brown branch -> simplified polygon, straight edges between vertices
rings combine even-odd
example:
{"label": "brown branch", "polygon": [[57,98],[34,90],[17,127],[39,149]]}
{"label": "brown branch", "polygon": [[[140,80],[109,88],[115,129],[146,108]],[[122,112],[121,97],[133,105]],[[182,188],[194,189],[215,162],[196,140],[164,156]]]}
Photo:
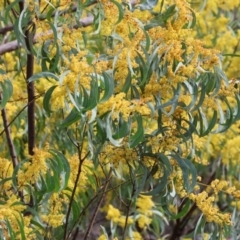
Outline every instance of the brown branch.
{"label": "brown branch", "polygon": [[[192,214],[197,208],[196,202],[195,204],[194,202],[190,209],[187,213],[182,219],[178,219],[174,227],[171,235],[169,239],[170,240],[175,240],[179,239],[182,235],[185,228],[187,224],[187,222],[192,218],[190,218]],[[216,168],[211,175],[207,182],[207,185],[211,184],[209,183],[214,179],[216,172]]]}
{"label": "brown branch", "polygon": [[84,136],[86,129],[86,123],[83,128],[82,139],[82,143],[77,146],[78,153],[78,157],[79,161],[78,170],[74,185],[71,196],[67,212],[66,217],[66,221],[64,229],[64,238],[62,239],[67,239],[67,230],[70,214],[72,206],[73,200],[74,202],[74,198],[77,188],[78,184],[82,170],[82,166],[85,160],[89,154],[91,152],[88,152],[82,159],[82,152],[83,148]]}
{"label": "brown branch", "polygon": [[[19,41],[16,40],[0,45],[0,55],[4,54],[4,53],[13,51],[18,49],[22,47],[22,44],[21,44],[17,42]],[[92,24],[93,22],[93,16],[90,16],[81,20],[80,21],[83,27],[86,27]],[[49,31],[45,33],[36,34],[33,39],[32,43],[35,44],[37,43],[37,39],[45,34],[45,35],[49,35],[52,34],[52,31]],[[74,28],[77,28],[77,26],[74,26]]]}
{"label": "brown branch", "polygon": [[[89,225],[86,232],[84,237],[83,240],[85,240],[89,238],[91,230],[95,221],[97,215],[99,211],[99,209],[102,203],[103,199],[105,195],[106,194],[102,194],[102,195],[99,200],[95,209]],[[111,178],[112,172],[112,168],[111,168],[108,175],[105,183],[103,188],[103,192],[106,192],[107,188],[108,188],[109,182]]]}
{"label": "brown branch", "polygon": [[[116,189],[129,182],[133,180],[131,179],[129,179],[121,183],[116,185],[117,186],[112,186],[111,188],[106,190],[107,191],[102,192],[102,191],[96,194],[87,204],[82,210],[78,217],[78,218],[73,225],[70,231],[69,232],[67,239],[69,239],[70,235],[74,228],[79,222],[81,218],[85,213],[86,211],[89,207],[99,196],[104,195],[109,192]],[[138,175],[137,174],[136,178],[142,177],[142,174]],[[101,190],[102,190],[102,188],[98,188]]]}
{"label": "brown branch", "polygon": [[[18,41],[17,40],[13,40],[13,41],[0,45],[0,55],[1,55],[7,52],[10,52],[22,47],[22,45],[18,43]],[[94,17],[93,16],[89,16],[87,17],[79,20],[82,27],[86,27],[92,24],[94,19]],[[0,34],[4,34],[5,32],[13,30],[13,26],[8,26],[1,29],[0,30]],[[62,11],[59,15],[61,15],[69,11],[73,12],[77,10],[77,7],[75,6],[71,9],[73,10],[66,10]],[[37,43],[37,38],[42,35],[44,34],[42,33],[34,36],[33,40],[33,44]],[[132,0],[130,1],[132,5],[136,5],[138,3],[137,0]],[[94,4],[98,1],[94,1],[90,3],[89,2],[89,6]],[[45,17],[40,17],[39,20],[44,20],[47,18]],[[80,26],[76,25],[72,27],[76,29]],[[56,13],[54,12],[52,15],[52,17],[54,17]],[[28,23],[31,24],[31,21]]]}
{"label": "brown branch", "polygon": [[[7,129],[17,118],[24,110],[24,109],[28,107],[29,103],[25,105],[16,115],[7,125]],[[41,95],[35,96],[35,99],[33,100],[35,100],[43,95],[44,94],[39,94]],[[5,129],[4,127],[4,131],[3,129],[0,133],[0,137],[5,131]]]}
{"label": "brown branch", "polygon": [[[8,146],[9,150],[13,165],[14,169],[18,164],[18,161],[16,152],[15,148],[11,135],[10,131],[7,117],[6,110],[4,107],[1,111],[3,122],[4,128],[4,132],[5,130]],[[2,94],[0,94],[0,100],[2,100]]]}
{"label": "brown branch", "polygon": [[0,34],[4,34],[3,35],[10,31],[12,31],[14,27],[13,25],[9,25],[7,26],[6,26],[2,28],[0,28]]}

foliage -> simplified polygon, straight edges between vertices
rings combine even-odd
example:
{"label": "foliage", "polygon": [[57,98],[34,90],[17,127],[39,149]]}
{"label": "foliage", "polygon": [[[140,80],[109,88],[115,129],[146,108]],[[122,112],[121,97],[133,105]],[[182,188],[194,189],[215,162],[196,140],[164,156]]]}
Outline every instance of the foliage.
{"label": "foliage", "polygon": [[[239,33],[238,13],[239,1],[221,3],[217,0],[199,3],[185,0],[134,1],[106,0],[12,1],[3,0],[1,6],[0,83],[1,87],[0,102],[1,113],[0,198],[1,239],[10,239],[101,239],[146,239],[149,233],[157,239],[170,239],[203,237],[207,239],[235,238],[239,232],[239,203],[240,193],[238,160],[240,151],[237,145],[239,137],[240,100],[238,82],[238,64],[239,50],[237,37]],[[98,215],[103,215],[105,220],[97,222]],[[101,224],[101,231],[93,232]]]}

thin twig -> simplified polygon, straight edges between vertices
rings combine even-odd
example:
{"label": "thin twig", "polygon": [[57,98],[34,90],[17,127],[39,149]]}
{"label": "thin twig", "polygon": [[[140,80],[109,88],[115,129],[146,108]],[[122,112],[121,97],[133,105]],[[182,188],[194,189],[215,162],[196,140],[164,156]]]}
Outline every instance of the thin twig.
{"label": "thin twig", "polygon": [[[92,217],[89,225],[86,232],[84,237],[83,240],[86,240],[89,236],[94,223],[97,215],[99,211],[99,209],[102,203],[103,199],[105,195],[106,194],[102,194],[102,195],[98,202]],[[110,179],[111,179],[112,171],[112,167],[110,170],[104,186],[103,188],[103,192],[105,192],[108,187]]]}
{"label": "thin twig", "polygon": [[[10,52],[22,47],[22,43],[21,45],[17,40],[16,40],[0,45],[0,55],[1,55],[7,52]],[[83,27],[86,27],[92,24],[93,22],[94,17],[92,16],[90,16],[85,18],[81,20],[80,19],[80,24],[81,23]],[[49,31],[45,33],[40,33],[35,35],[33,39],[32,43],[35,44],[38,42],[37,39],[42,36],[45,35],[50,35],[54,32],[51,31]],[[75,25],[74,28],[77,28]]]}
{"label": "thin twig", "polygon": [[[15,116],[7,125],[7,129],[10,125],[11,127],[11,125],[17,118],[29,105],[29,103],[25,105]],[[43,94],[39,94],[41,95],[35,96],[35,99],[33,100],[37,100],[36,99],[41,97]],[[5,129],[4,127],[4,131],[3,129],[0,133],[0,137],[5,131]]]}
{"label": "thin twig", "polygon": [[[186,227],[187,223],[191,218],[190,218],[192,214],[197,207],[196,203],[194,203],[191,207],[189,211],[187,213],[182,219],[178,219],[173,229],[172,234],[169,239],[170,240],[176,240],[180,238],[181,237],[185,227]],[[207,185],[212,181],[214,177],[216,172],[214,171],[210,177],[207,182]]]}
{"label": "thin twig", "polygon": [[[125,203],[125,201],[121,199],[121,198],[118,193],[116,189],[113,188],[113,190],[116,195],[121,202],[125,207],[127,207],[127,203]],[[103,173],[104,173],[105,177],[106,178],[107,178],[107,174],[104,169],[103,165],[99,162],[99,164],[101,168]],[[112,187],[112,185],[113,184],[109,183],[110,187]],[[133,180],[131,179],[130,179],[131,181]]]}
{"label": "thin twig", "polygon": [[[71,229],[71,232],[70,230],[67,238],[68,240],[69,238],[71,233],[74,228],[80,220],[82,216],[83,216],[85,212],[94,201],[100,196],[104,195],[109,192],[116,189],[125,184],[131,181],[131,179],[129,179],[112,187],[103,192],[102,191],[96,194],[88,203],[82,210],[78,217],[78,218],[73,225]],[[138,178],[142,176],[142,174],[138,175],[135,177]],[[101,188],[100,188],[101,190],[103,189]]]}
{"label": "thin twig", "polygon": [[[4,128],[4,132],[5,130],[8,146],[9,150],[13,165],[14,169],[18,164],[18,161],[16,152],[15,148],[11,135],[9,127],[8,119],[7,118],[6,110],[4,107],[1,111],[3,122]],[[0,100],[2,100],[2,93],[0,93]]]}
{"label": "thin twig", "polygon": [[[0,45],[0,55],[1,55],[7,52],[10,52],[22,47],[22,45],[17,42],[19,41],[16,40]],[[93,16],[89,16],[81,19],[80,20],[81,27],[86,27],[92,24],[94,20],[94,18]],[[13,30],[13,25],[11,30],[11,26],[7,26],[7,27],[0,29],[0,34],[2,34],[6,32],[6,31],[10,31]],[[42,33],[38,34],[36,34],[33,39],[33,44],[37,43],[37,38],[42,35],[44,34]],[[75,6],[70,10],[69,9],[62,12],[65,13],[69,11],[72,11],[72,12],[77,10],[77,7]],[[139,2],[136,0],[131,0],[131,5],[135,5]],[[98,1],[91,1],[93,2],[89,3],[89,6],[96,3]],[[77,29],[80,26],[76,25],[73,28]],[[39,19],[39,20],[43,20],[46,18],[44,17],[40,18]],[[55,14],[54,12],[52,16],[55,16],[56,12]],[[45,34],[49,34],[49,31],[48,33]],[[30,21],[29,25],[31,23]],[[61,16],[61,13],[60,14]]]}
{"label": "thin twig", "polygon": [[122,239],[124,240],[125,238],[125,237],[127,226],[129,216],[131,207],[133,201],[133,197],[136,191],[136,183],[133,179],[132,177],[131,166],[129,165],[130,178],[132,183],[132,191],[130,201],[128,205],[126,206],[127,210],[125,221],[124,227],[123,230],[123,237]]}
{"label": "thin twig", "polygon": [[[71,8],[73,9],[67,9],[60,12],[56,11],[54,11],[51,15],[52,18],[54,18],[57,12],[59,17],[60,16],[61,16],[70,11],[71,12],[76,12],[77,8],[77,6],[75,5]],[[8,32],[13,30],[14,29],[14,25],[12,25],[14,24],[10,25],[0,28],[0,34],[4,34]],[[46,20],[46,15],[47,17],[46,13],[45,16],[42,11],[42,15],[38,18],[38,20],[42,21]],[[80,21],[82,25],[82,26],[86,26],[84,25],[89,23],[88,22],[85,18],[81,20]],[[92,1],[92,2],[87,5],[90,6],[96,3],[98,1]],[[31,19],[28,23],[28,25],[32,24],[32,20]],[[47,3],[46,7],[49,6]],[[44,8],[43,11],[45,10]]]}
{"label": "thin twig", "polygon": [[[82,171],[82,167],[83,163],[89,154],[90,152],[88,151],[86,155],[82,158],[82,154],[83,146],[84,139],[82,139],[82,141],[81,146],[79,143],[77,147],[78,153],[78,157],[79,161],[78,170],[76,178],[72,192],[70,200],[69,205],[66,216],[66,221],[64,231],[64,239],[67,239],[67,230],[70,214],[72,206],[72,205],[74,198],[78,183],[79,179],[80,179],[80,175]],[[83,128],[83,131],[82,138],[84,138],[85,130],[86,132],[86,123]]]}

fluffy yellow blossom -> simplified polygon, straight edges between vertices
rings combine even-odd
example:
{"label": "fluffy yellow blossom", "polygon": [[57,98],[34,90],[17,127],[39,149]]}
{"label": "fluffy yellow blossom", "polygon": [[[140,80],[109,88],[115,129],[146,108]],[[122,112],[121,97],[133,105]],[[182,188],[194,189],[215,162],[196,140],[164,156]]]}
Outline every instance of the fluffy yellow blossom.
{"label": "fluffy yellow blossom", "polygon": [[99,240],[108,240],[108,238],[103,234],[102,234],[96,239]]}
{"label": "fluffy yellow blossom", "polygon": [[[91,160],[87,159],[85,159],[82,165],[81,170],[80,177],[78,181],[77,188],[76,192],[78,193],[86,190],[87,186],[89,185],[88,176],[92,174],[93,166],[93,164]],[[77,154],[74,154],[73,156],[69,158],[69,164],[71,169],[70,178],[68,182],[68,187],[72,189],[73,189],[76,179],[78,174],[80,161]]]}
{"label": "fluffy yellow blossom", "polygon": [[107,214],[106,218],[110,220],[111,220],[116,224],[118,223],[119,219],[121,216],[121,215],[120,211],[116,208],[115,208],[110,204],[108,208]]}
{"label": "fluffy yellow blossom", "polygon": [[198,194],[191,193],[189,196],[189,198],[195,202],[197,206],[202,212],[205,215],[207,223],[208,222],[214,222],[220,225],[227,224],[225,225],[230,225],[232,224],[231,219],[231,214],[227,213],[223,213],[219,211],[218,207],[214,206],[215,197],[213,196],[208,196],[208,192],[204,191]]}
{"label": "fluffy yellow blossom", "polygon": [[133,231],[132,234],[132,236],[127,237],[126,240],[134,240],[132,239],[137,240],[143,240],[143,239],[140,233],[135,231]]}
{"label": "fluffy yellow blossom", "polygon": [[[0,157],[0,181],[4,181],[3,180],[11,177],[13,172],[13,166],[11,161],[7,159],[3,158]],[[4,192],[10,190],[10,189],[12,186],[12,185],[11,181],[7,181],[2,183],[0,189],[0,190],[2,196]]]}
{"label": "fluffy yellow blossom", "polygon": [[48,168],[47,165],[46,160],[51,156],[47,150],[43,150],[36,148],[34,150],[34,155],[29,157],[31,158],[30,159],[24,163],[18,173],[18,182],[19,186],[23,187],[26,183],[29,183],[34,184],[36,181],[40,176],[42,173],[43,175],[47,172]]}

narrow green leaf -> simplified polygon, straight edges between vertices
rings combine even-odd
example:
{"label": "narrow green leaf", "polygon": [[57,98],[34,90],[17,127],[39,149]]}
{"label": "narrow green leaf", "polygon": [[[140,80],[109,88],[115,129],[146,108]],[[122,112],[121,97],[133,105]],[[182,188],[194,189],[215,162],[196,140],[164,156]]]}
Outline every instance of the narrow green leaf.
{"label": "narrow green leaf", "polygon": [[196,15],[194,11],[190,8],[188,9],[190,10],[192,14],[192,18],[193,18],[191,22],[190,28],[192,28],[192,29],[196,26],[196,22],[197,18],[196,20]]}
{"label": "narrow green leaf", "polygon": [[128,74],[126,78],[126,80],[121,91],[122,92],[127,93],[131,85],[131,79],[132,81],[131,74],[130,70],[128,70]]}
{"label": "narrow green leaf", "polygon": [[129,134],[130,128],[130,124],[131,123],[127,122],[124,121],[123,123],[119,125],[117,131],[113,134],[113,138],[115,139],[119,139],[124,137]]}
{"label": "narrow green leaf", "polygon": [[106,101],[111,97],[114,92],[114,80],[110,75],[105,72],[103,72],[103,75],[102,73],[104,80],[104,94],[101,100],[99,101],[102,103]]}
{"label": "narrow green leaf", "polygon": [[50,72],[39,72],[41,73],[37,73],[28,79],[28,81],[29,83],[38,79],[43,78],[52,78],[56,80],[57,81],[59,81],[59,78],[54,74]]}
{"label": "narrow green leaf", "polygon": [[[182,171],[184,181],[184,185],[187,191],[187,192],[191,192],[195,186],[196,185],[197,177],[197,173],[196,169],[191,161],[187,159],[183,158],[176,154],[170,154],[170,156],[174,158],[177,162]],[[190,183],[189,174],[193,175],[192,176],[191,181]]]}
{"label": "narrow green leaf", "polygon": [[124,14],[124,10],[121,4],[114,0],[109,0],[116,5],[118,9],[118,14],[119,14],[117,22],[114,24],[116,25],[122,21]]}
{"label": "narrow green leaf", "polygon": [[0,83],[0,85],[2,88],[2,98],[0,102],[0,110],[4,108],[6,105],[8,101],[12,95],[13,92],[13,88],[12,84],[9,80],[5,80],[5,81]]}
{"label": "narrow green leaf", "polygon": [[201,232],[199,233],[203,233],[203,231],[205,224],[205,220],[203,218],[203,213],[199,218],[195,227],[194,234],[194,240],[196,238],[198,233]]}
{"label": "narrow green leaf", "polygon": [[178,219],[184,217],[187,213],[191,205],[191,201],[189,200],[187,200],[186,204],[182,207],[180,212],[175,215],[171,216],[171,219]]}
{"label": "narrow green leaf", "polygon": [[24,223],[23,218],[19,213],[19,219],[16,215],[15,217],[18,223],[19,229],[20,227],[21,240],[26,240],[26,238],[24,228]]}
{"label": "narrow green leaf", "polygon": [[63,175],[64,172],[64,181],[62,178],[62,187],[59,189],[61,190],[66,188],[67,186],[70,175],[70,166],[68,161],[64,155],[58,151],[54,149],[50,149],[49,152],[53,155],[55,160],[56,160],[57,164],[60,168],[60,173],[58,174]]}
{"label": "narrow green leaf", "polygon": [[8,219],[5,219],[6,224],[8,232],[10,236],[10,240],[15,240],[16,239],[16,235]]}
{"label": "narrow green leaf", "polygon": [[152,196],[160,194],[166,187],[168,182],[169,173],[164,166],[163,171],[163,175],[159,180],[159,181],[156,185],[151,191],[142,193],[144,195],[152,195]]}
{"label": "narrow green leaf", "polygon": [[53,86],[49,88],[45,94],[43,100],[43,107],[46,112],[48,117],[49,117],[52,111],[50,105],[50,101],[52,94],[54,90],[57,86]]}
{"label": "narrow green leaf", "polygon": [[144,134],[142,119],[142,116],[141,115],[137,115],[136,117],[137,125],[138,125],[137,130],[134,135],[130,136],[130,148],[134,148],[135,147],[143,140]]}
{"label": "narrow green leaf", "polygon": [[75,108],[73,108],[71,112],[69,114],[65,119],[61,121],[60,126],[61,128],[65,128],[71,125],[76,122],[82,118],[82,114]]}

